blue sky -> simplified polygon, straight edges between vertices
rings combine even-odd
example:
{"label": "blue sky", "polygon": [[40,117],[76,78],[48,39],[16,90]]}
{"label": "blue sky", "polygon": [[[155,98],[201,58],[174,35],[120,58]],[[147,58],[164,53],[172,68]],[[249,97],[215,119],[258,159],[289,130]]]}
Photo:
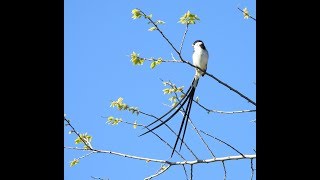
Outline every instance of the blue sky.
{"label": "blue sky", "polygon": [[[159,117],[170,109],[163,104],[170,104],[168,95],[164,95],[162,91],[164,87],[160,79],[169,80],[179,86],[185,86],[186,90],[192,80],[195,69],[188,65],[180,63],[163,63],[151,70],[150,63],[146,61],[142,66],[134,66],[130,61],[130,54],[134,51],[147,58],[152,57],[172,60],[171,53],[177,59],[179,59],[175,52],[157,31],[149,32],[150,26],[145,19],[132,20],[131,9],[138,8],[149,14],[153,14],[154,21],[160,19],[167,22],[159,27],[171,42],[178,48],[186,26],[178,23],[180,17],[189,10],[200,18],[200,22],[194,25],[190,25],[181,54],[185,60],[191,61],[193,50],[191,44],[198,39],[203,40],[210,54],[207,72],[213,75],[255,101],[256,97],[256,22],[251,19],[244,19],[242,14],[237,8],[247,7],[252,16],[256,18],[255,1],[171,1],[121,0],[115,1],[97,0],[93,1],[83,0],[65,0],[64,36],[64,111],[71,123],[81,133],[87,133],[93,136],[92,144],[95,149],[108,150],[138,156],[159,159],[169,159],[172,150],[152,134],[138,137],[144,130],[121,123],[116,126],[107,125],[105,117],[112,116],[120,118],[126,121],[147,124],[154,120],[150,117],[133,115],[129,112],[119,111],[115,108],[110,108],[111,101],[122,97],[128,105],[138,107],[142,111]],[[91,176],[113,180],[132,179],[142,179],[153,174],[160,168],[161,164],[125,158],[108,154],[95,154],[83,159],[74,167],[69,167],[69,162],[74,159],[86,154],[85,152],[64,149],[64,174],[66,180],[79,180],[92,179]],[[230,144],[244,154],[256,154],[253,150],[256,146],[256,124],[251,121],[256,119],[256,113],[224,114],[214,113],[208,114],[194,102],[190,116],[193,122],[198,128]],[[207,75],[200,79],[195,95],[199,97],[200,103],[210,109],[225,111],[250,110],[257,108]],[[193,179],[223,179],[224,173],[222,163],[213,163],[194,165]],[[250,179],[251,173],[250,160],[226,161],[227,179]],[[201,142],[189,123],[185,140],[200,159],[210,159],[210,155]],[[217,157],[231,156],[239,154],[221,143],[204,135],[205,139]],[[182,166],[172,168],[155,179],[186,179]],[[175,138],[164,126],[155,131],[169,143],[173,146]],[[75,134],[68,134],[69,128],[65,126],[65,146],[83,146],[74,144]],[[179,114],[168,123],[177,132],[183,117]],[[189,160],[195,159],[183,146],[181,153]],[[172,161],[181,161],[180,157],[175,155]],[[189,173],[190,167],[186,166]]]}

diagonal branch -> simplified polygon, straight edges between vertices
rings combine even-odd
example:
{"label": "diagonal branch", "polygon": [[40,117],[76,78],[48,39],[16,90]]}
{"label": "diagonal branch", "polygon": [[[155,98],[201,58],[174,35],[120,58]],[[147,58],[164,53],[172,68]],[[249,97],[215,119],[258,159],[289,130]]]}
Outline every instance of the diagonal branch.
{"label": "diagonal branch", "polygon": [[189,180],[188,177],[187,172],[185,166],[186,165],[182,165],[184,170],[185,176],[186,174],[186,179]]}
{"label": "diagonal branch", "polygon": [[[151,133],[158,137],[162,142],[168,146],[173,150],[173,147],[167,142],[156,133],[153,131],[151,131]],[[125,121],[122,120],[121,122],[132,125],[141,126],[148,129],[149,131],[150,129],[146,126],[141,124],[137,124]],[[183,160],[187,160],[176,150],[175,151]]]}
{"label": "diagonal branch", "polygon": [[146,18],[156,27],[156,29],[169,44],[178,55],[180,58],[181,62],[185,63],[199,70],[205,74],[209,76],[215,80],[219,83],[225,86],[231,90],[232,91],[236,93],[246,100],[254,105],[256,105],[256,103],[241,93],[237,90],[233,88],[227,84],[223,82],[214,76],[208,73],[200,68],[199,68],[195,66],[189,62],[184,60],[182,57],[181,53],[177,50],[169,40],[159,28],[157,24],[148,16],[142,11],[139,9],[138,9],[144,16]]}
{"label": "diagonal branch", "polygon": [[88,142],[81,137],[80,135],[71,124],[70,121],[71,120],[69,120],[64,117],[64,121],[66,121],[68,126],[70,126],[72,128],[72,132],[76,133],[76,134],[85,145],[87,147],[90,149],[92,149],[90,142],[88,145]]}
{"label": "diagonal branch", "polygon": [[169,166],[165,167],[163,167],[163,165],[157,173],[146,178],[143,180],[149,180],[157,176],[158,176],[168,170],[171,166],[170,164]]}
{"label": "diagonal branch", "polygon": [[239,151],[229,144],[220,139],[213,136],[201,130],[199,131],[203,133],[204,133],[204,134],[213,138],[223,143],[231,148],[237,152],[244,157],[244,155]]}
{"label": "diagonal branch", "polygon": [[[153,115],[151,115],[147,113],[141,112],[143,111],[138,110],[138,112],[145,115],[153,118],[158,119],[162,122],[164,121],[160,119]],[[198,159],[197,157],[187,144],[184,142],[182,142],[191,153],[196,159]],[[164,125],[176,136],[177,136],[177,133],[175,131],[174,132],[172,128],[165,123]],[[149,132],[154,132],[152,131],[151,131]],[[144,127],[146,127],[145,125]],[[181,138],[180,139],[181,141]]]}
{"label": "diagonal branch", "polygon": [[256,21],[256,19],[247,13],[246,13],[238,7],[238,11],[239,10],[247,15],[252,19]]}
{"label": "diagonal branch", "polygon": [[[215,156],[211,150],[208,145],[204,140],[200,134],[198,130],[194,124],[193,123],[190,117],[189,116],[188,120],[191,124],[194,129],[198,135],[200,139],[205,145],[208,150],[213,157],[215,158]],[[184,108],[183,107],[181,111],[180,109],[180,113],[182,114],[183,117],[185,112]]]}
{"label": "diagonal branch", "polygon": [[227,173],[224,161],[222,161],[223,166],[224,170],[224,180],[226,180],[227,174]]}

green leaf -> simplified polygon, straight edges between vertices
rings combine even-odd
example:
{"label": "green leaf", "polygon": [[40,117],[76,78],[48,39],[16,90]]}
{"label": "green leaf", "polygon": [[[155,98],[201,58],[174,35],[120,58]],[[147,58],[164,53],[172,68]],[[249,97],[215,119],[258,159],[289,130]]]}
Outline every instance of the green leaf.
{"label": "green leaf", "polygon": [[150,68],[153,69],[156,65],[156,61],[154,61],[150,64]]}
{"label": "green leaf", "polygon": [[70,167],[72,167],[77,164],[79,163],[79,159],[74,159],[74,160],[70,162]]}
{"label": "green leaf", "polygon": [[153,31],[157,29],[157,28],[153,26],[154,27],[149,28],[148,31]]}
{"label": "green leaf", "polygon": [[109,120],[105,123],[107,123],[111,125],[118,125],[121,121],[122,123],[122,119],[120,118],[115,118],[111,116],[107,119]]}
{"label": "green leaf", "polygon": [[178,105],[178,102],[174,102],[172,105],[173,109],[174,108]]}
{"label": "green leaf", "polygon": [[131,57],[131,62],[135,65],[143,65],[144,59],[139,57],[139,54],[138,54],[134,52],[130,55]]}
{"label": "green leaf", "polygon": [[137,127],[137,122],[135,121],[133,125],[133,128],[136,129]]}
{"label": "green leaf", "polygon": [[141,17],[142,16],[141,12],[137,9],[133,9],[131,13],[133,14],[132,18],[135,19],[137,19]]}
{"label": "green leaf", "polygon": [[172,101],[176,102],[176,96],[173,96],[169,98],[169,101],[174,102]]}
{"label": "green leaf", "polygon": [[83,142],[78,136],[76,140],[75,139],[75,144],[83,143]]}
{"label": "green leaf", "polygon": [[180,21],[179,19],[178,23],[185,24],[193,24],[197,23],[195,22],[200,20],[197,15],[190,13],[189,9],[187,12],[188,13],[185,13],[181,18],[180,16]]}
{"label": "green leaf", "polygon": [[166,89],[163,89],[164,94],[169,94],[170,93],[170,89],[168,88],[164,88]]}
{"label": "green leaf", "polygon": [[244,19],[248,19],[249,17],[249,12],[247,8],[245,7],[243,10]]}
{"label": "green leaf", "polygon": [[158,20],[154,23],[159,24],[165,24],[165,22],[161,20]]}

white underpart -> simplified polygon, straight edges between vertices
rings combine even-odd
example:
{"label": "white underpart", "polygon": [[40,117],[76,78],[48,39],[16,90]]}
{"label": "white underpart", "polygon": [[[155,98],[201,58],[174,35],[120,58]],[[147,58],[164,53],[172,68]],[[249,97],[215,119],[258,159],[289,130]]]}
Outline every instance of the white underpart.
{"label": "white underpart", "polygon": [[[200,47],[200,46],[202,43],[203,42],[198,42],[193,46],[194,48],[194,52],[192,57],[193,61],[193,65],[200,68],[204,71],[208,70],[207,69],[207,65],[209,56],[208,52]],[[198,78],[205,73],[201,71],[196,68],[196,75],[194,75]]]}
{"label": "white underpart", "polygon": [[193,46],[194,48],[194,52],[192,57],[193,61],[193,65],[197,67],[198,67],[204,71],[199,70],[198,68],[194,68],[196,69],[196,73],[194,79],[193,84],[192,84],[194,88],[196,88],[200,77],[201,76],[205,73],[204,72],[202,72],[207,70],[207,65],[209,56],[208,52],[200,47],[200,46],[202,43],[203,42],[198,42]]}

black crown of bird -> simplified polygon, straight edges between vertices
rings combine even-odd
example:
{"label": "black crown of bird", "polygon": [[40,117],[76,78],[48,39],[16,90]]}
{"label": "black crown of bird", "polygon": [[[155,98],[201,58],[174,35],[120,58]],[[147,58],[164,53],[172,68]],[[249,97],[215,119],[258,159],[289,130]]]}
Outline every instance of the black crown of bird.
{"label": "black crown of bird", "polygon": [[[180,100],[176,106],[172,108],[166,113],[156,120],[144,127],[148,129],[149,130],[138,136],[139,137],[151,132],[158,128],[166,123],[180,111],[183,106],[187,103],[187,104],[180,127],[174,146],[170,157],[172,157],[175,151],[178,142],[180,139],[180,145],[179,150],[180,152],[181,148],[184,138],[185,135],[189,117],[196,88],[201,75],[203,77],[207,68],[208,54],[203,42],[200,40],[196,40],[192,45],[194,48],[193,58],[193,62],[194,66],[195,66],[201,69],[202,70],[198,70],[196,67],[196,72],[193,79],[191,84],[186,93],[184,97],[180,99]],[[195,46],[199,46],[202,50],[206,51],[207,55],[203,56],[200,52],[200,54],[195,54],[198,53],[194,51],[197,51]],[[152,128],[148,128],[151,126],[160,121],[160,123],[154,127]],[[163,120],[161,120],[171,113],[172,112],[173,112],[167,119]],[[200,63],[199,61],[204,61],[204,63]],[[182,133],[182,137],[180,138],[181,133]],[[199,67],[199,66],[203,66],[204,67]]]}

